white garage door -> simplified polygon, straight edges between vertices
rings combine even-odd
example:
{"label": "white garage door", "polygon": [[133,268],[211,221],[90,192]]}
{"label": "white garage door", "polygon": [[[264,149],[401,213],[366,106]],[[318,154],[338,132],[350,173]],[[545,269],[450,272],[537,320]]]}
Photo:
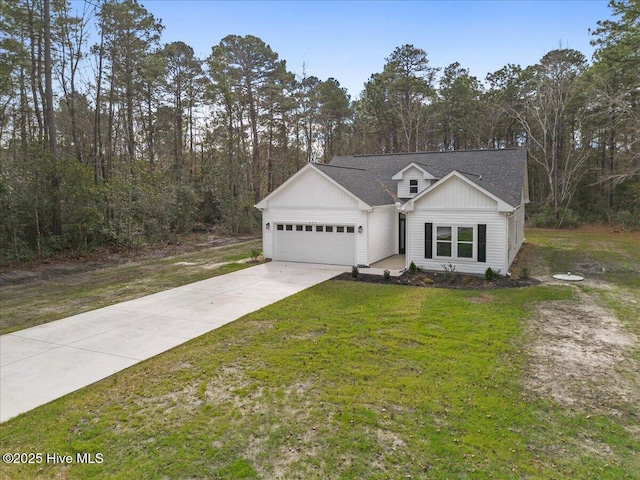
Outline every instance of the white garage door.
{"label": "white garage door", "polygon": [[312,225],[277,223],[276,227],[275,240],[275,260],[284,261],[344,265],[355,265],[355,227],[340,225]]}

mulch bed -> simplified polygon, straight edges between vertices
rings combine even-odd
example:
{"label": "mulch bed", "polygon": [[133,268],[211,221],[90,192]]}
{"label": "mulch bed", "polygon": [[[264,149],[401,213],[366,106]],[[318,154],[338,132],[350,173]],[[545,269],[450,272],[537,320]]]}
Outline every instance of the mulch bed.
{"label": "mulch bed", "polygon": [[541,284],[539,280],[532,278],[523,279],[519,278],[501,276],[492,280],[486,280],[484,276],[464,274],[452,274],[432,272],[420,272],[412,273],[406,272],[398,277],[393,277],[386,279],[381,275],[376,275],[363,273],[359,273],[358,278],[353,278],[350,273],[346,272],[335,277],[334,280],[363,282],[369,283],[407,285],[421,287],[428,287],[477,290],[478,289],[491,289],[524,287]]}

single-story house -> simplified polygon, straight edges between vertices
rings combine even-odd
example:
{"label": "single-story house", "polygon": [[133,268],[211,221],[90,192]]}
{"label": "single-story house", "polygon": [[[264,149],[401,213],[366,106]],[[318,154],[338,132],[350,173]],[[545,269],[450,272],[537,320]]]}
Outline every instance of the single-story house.
{"label": "single-story house", "polygon": [[263,254],[265,258],[282,261],[368,266],[393,254],[404,254],[406,267],[412,263],[426,270],[443,271],[443,265],[453,265],[458,272],[482,274],[488,267],[507,273],[524,239],[525,204],[529,202],[527,172],[527,154],[525,148],[509,149],[344,156],[335,157],[329,164],[309,163],[255,205],[262,213]]}

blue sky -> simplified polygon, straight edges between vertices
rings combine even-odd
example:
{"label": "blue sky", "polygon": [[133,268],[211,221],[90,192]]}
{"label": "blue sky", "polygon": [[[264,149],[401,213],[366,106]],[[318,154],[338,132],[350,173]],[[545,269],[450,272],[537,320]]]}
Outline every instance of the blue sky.
{"label": "blue sky", "polygon": [[203,58],[209,55],[212,47],[228,34],[258,36],[286,61],[289,70],[301,76],[305,64],[307,75],[314,75],[323,80],[334,76],[356,99],[371,74],[382,70],[385,60],[398,45],[411,44],[427,52],[431,66],[443,68],[456,61],[480,79],[510,63],[526,66],[534,64],[546,53],[561,46],[579,50],[590,59],[593,52],[588,29],[596,27],[596,21],[611,18],[606,0],[502,1],[475,0],[469,1],[381,1],[360,0],[356,1],[294,1],[138,0],[165,25],[162,42],[183,41],[193,47],[197,56]]}

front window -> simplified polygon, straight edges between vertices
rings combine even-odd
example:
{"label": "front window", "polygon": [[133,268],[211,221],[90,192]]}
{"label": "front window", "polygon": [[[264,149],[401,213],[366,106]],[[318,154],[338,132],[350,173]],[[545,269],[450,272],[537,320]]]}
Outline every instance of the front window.
{"label": "front window", "polygon": [[474,227],[468,226],[437,226],[435,234],[436,250],[436,257],[442,257],[468,259],[474,259]]}
{"label": "front window", "polygon": [[465,258],[473,258],[473,227],[457,227],[457,251],[458,257]]}
{"label": "front window", "polygon": [[417,194],[418,192],[418,180],[412,179],[414,180],[410,180],[410,193],[413,194]]}
{"label": "front window", "polygon": [[452,253],[452,227],[442,227],[438,226],[437,229],[437,256],[446,257],[451,257]]}

